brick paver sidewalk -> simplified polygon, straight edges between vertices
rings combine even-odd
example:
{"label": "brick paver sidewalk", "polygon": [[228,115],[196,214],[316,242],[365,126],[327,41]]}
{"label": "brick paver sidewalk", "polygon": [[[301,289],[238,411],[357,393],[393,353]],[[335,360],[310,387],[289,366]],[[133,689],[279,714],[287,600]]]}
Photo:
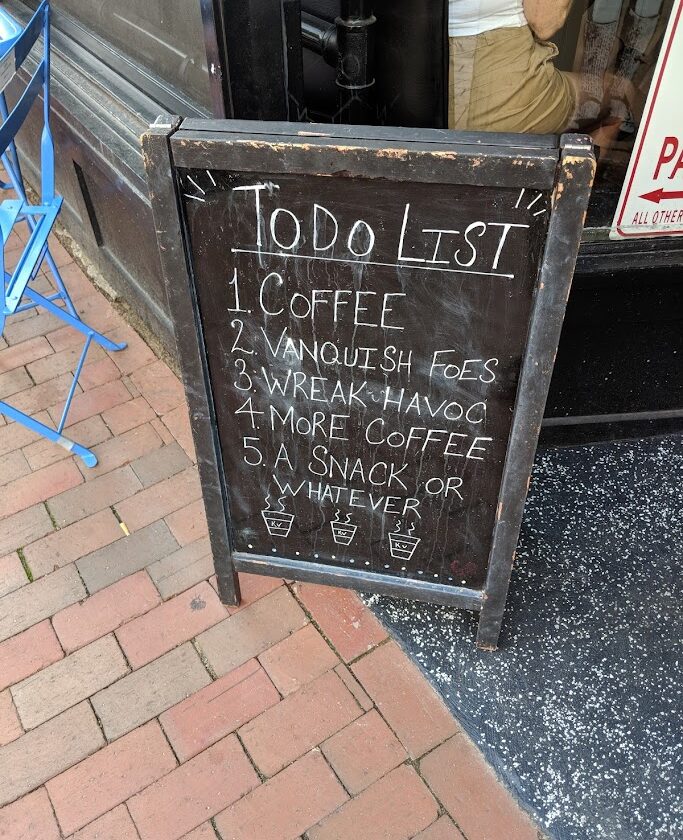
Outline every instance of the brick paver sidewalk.
{"label": "brick paver sidewalk", "polygon": [[[109,355],[95,347],[90,352],[73,406],[69,435],[94,448],[101,463],[91,471],[57,446],[0,417],[0,806],[0,839],[47,840],[58,837],[159,840],[288,840],[301,836],[314,840],[536,840],[537,830],[509,797],[425,680],[352,592],[243,575],[244,604],[237,609],[222,606],[213,587],[211,558],[183,392],[178,380],[100,295],[57,242],[52,247],[81,313],[91,324],[130,345],[125,351]],[[47,313],[11,318],[0,346],[0,395],[40,418],[56,418],[77,357],[79,336]]]}

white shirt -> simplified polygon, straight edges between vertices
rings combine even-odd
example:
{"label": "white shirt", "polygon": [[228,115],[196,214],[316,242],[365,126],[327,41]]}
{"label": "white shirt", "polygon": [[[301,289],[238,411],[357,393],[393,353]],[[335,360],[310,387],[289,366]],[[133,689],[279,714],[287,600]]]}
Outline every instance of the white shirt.
{"label": "white shirt", "polygon": [[526,25],[526,20],[523,9],[523,0],[449,0],[449,37],[475,35],[498,28],[520,27]]}

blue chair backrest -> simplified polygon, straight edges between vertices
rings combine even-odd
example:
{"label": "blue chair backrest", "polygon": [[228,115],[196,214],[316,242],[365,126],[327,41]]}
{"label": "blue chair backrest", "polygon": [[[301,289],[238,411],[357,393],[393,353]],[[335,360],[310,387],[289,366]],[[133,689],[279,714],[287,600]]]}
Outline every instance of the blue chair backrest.
{"label": "blue chair backrest", "polygon": [[4,154],[9,145],[13,141],[24,122],[35,100],[42,89],[43,95],[43,127],[41,139],[41,204],[46,205],[54,200],[54,147],[49,125],[49,81],[50,75],[49,0],[43,0],[22,32],[15,41],[12,52],[8,53],[5,60],[14,61],[14,71],[18,71],[41,34],[43,35],[43,54],[37,68],[19,99],[0,128],[0,154]]}

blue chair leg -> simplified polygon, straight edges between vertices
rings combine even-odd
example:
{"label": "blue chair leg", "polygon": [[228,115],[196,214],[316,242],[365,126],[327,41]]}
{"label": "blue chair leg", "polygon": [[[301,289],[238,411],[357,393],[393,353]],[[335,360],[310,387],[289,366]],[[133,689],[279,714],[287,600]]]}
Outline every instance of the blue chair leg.
{"label": "blue chair leg", "polygon": [[0,413],[20,423],[29,429],[41,435],[81,458],[87,467],[93,467],[97,465],[97,458],[92,451],[64,436],[61,432],[38,421],[13,407],[4,401],[0,401]]}
{"label": "blue chair leg", "polygon": [[93,340],[105,349],[111,351],[118,351],[126,348],[126,342],[117,343],[108,338],[101,333],[93,329],[84,322],[79,317],[66,312],[55,304],[51,299],[42,295],[29,287],[27,287],[24,294],[36,305],[40,305],[72,327],[82,333],[89,340]]}
{"label": "blue chair leg", "polygon": [[[122,350],[126,344],[113,342],[81,320],[49,249],[49,237],[63,200],[55,191],[54,146],[50,125],[50,10],[48,0],[42,0],[30,21],[17,37],[13,69],[17,71],[42,33],[42,57],[19,101],[9,114],[5,97],[0,89],[1,142],[0,155],[7,179],[0,181],[0,189],[12,190],[17,196],[3,202],[2,232],[0,244],[4,250],[10,231],[20,221],[27,225],[29,234],[18,263],[11,275],[0,268],[0,331],[9,315],[40,306],[80,333],[84,341],[59,421],[54,428],[38,421],[6,402],[0,400],[0,413],[79,456],[88,467],[96,466],[97,459],[93,452],[71,440],[63,433],[67,418],[78,388],[78,382],[92,341],[110,351]],[[40,195],[38,203],[32,204],[28,201],[14,139],[42,87],[43,125],[40,144]],[[57,291],[42,295],[30,287],[45,260],[54,278]]]}
{"label": "blue chair leg", "polygon": [[[21,200],[26,204],[28,203],[15,142],[13,140],[9,145],[6,152],[1,157],[3,165],[10,179],[11,186]],[[49,267],[61,296],[64,300],[67,308],[71,314],[77,317],[77,313],[65,286],[58,268],[47,246],[44,258]],[[8,110],[4,93],[0,93],[0,115],[4,121],[8,115]],[[35,220],[29,213],[23,217],[32,233],[36,225]],[[38,260],[36,272],[42,261]]]}

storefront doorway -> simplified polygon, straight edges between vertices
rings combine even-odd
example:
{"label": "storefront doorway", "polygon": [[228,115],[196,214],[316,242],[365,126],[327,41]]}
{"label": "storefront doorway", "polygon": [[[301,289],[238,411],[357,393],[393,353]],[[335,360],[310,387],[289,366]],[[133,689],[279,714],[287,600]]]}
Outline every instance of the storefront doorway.
{"label": "storefront doorway", "polygon": [[[57,182],[66,199],[65,223],[78,233],[85,257],[108,278],[122,298],[171,350],[173,345],[138,139],[145,126],[161,115],[233,117],[248,120],[286,120],[447,128],[449,115],[449,37],[456,14],[477,31],[469,0],[285,0],[158,0],[142,3],[137,0],[54,0],[55,139],[63,151]],[[667,432],[683,425],[683,385],[680,374],[683,327],[683,237],[654,237],[610,240],[610,228],[675,0],[575,0],[558,29],[545,38],[557,46],[546,52],[554,72],[574,73],[580,102],[573,128],[590,131],[599,149],[599,164],[546,414],[543,439],[552,444]],[[27,19],[34,0],[8,0],[7,8],[19,18]],[[32,155],[37,149],[38,133],[29,124],[23,146]],[[533,17],[533,0],[518,4]]]}

